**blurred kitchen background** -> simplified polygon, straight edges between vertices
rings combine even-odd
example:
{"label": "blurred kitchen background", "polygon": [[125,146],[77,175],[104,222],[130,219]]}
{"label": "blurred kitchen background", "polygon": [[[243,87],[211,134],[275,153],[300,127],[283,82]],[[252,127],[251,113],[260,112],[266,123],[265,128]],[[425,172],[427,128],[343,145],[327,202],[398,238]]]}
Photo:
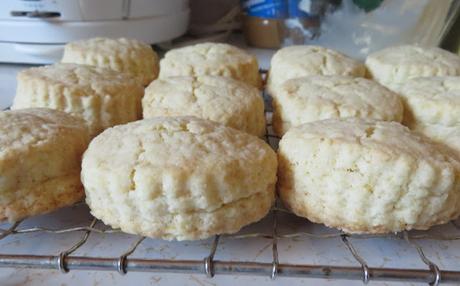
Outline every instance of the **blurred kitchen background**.
{"label": "blurred kitchen background", "polygon": [[370,52],[378,50],[384,47],[401,43],[415,43],[432,46],[441,46],[455,52],[459,53],[460,22],[458,18],[460,1],[456,0],[244,0],[240,1],[234,0],[192,0],[192,20],[190,33],[208,30],[212,27],[224,33],[226,28],[244,32],[246,41],[249,45],[264,48],[278,48],[282,46],[297,44],[317,44],[340,50],[350,56],[358,58],[363,58]]}
{"label": "blurred kitchen background", "polygon": [[54,62],[60,58],[63,44],[69,41],[96,36],[119,37],[131,37],[157,45],[157,49],[164,50],[177,46],[203,41],[229,41],[237,44],[266,49],[276,49],[282,46],[297,44],[318,44],[336,49],[356,58],[364,58],[368,53],[390,45],[401,43],[417,43],[425,45],[440,46],[455,52],[459,50],[460,23],[458,19],[460,0],[191,0],[2,0],[0,4],[0,62],[30,63],[39,64]]}

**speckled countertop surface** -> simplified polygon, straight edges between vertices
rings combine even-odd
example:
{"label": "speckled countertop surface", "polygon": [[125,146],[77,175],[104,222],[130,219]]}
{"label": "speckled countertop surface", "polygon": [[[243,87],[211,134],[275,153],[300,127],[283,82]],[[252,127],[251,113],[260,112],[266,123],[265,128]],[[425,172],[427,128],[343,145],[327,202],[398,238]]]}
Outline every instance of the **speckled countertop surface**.
{"label": "speckled countertop surface", "polygon": [[[275,285],[362,285],[360,281],[306,279],[278,277],[274,282],[269,277],[217,275],[211,279],[200,273],[190,274],[141,273],[131,272],[123,276],[114,271],[104,272],[74,270],[65,275],[56,270],[0,269],[0,285],[176,285],[258,285],[262,284]],[[316,239],[302,237],[295,239],[280,238],[278,245],[279,263],[354,266],[358,266],[340,238]],[[366,239],[350,238],[354,246],[371,267],[408,268],[427,269],[417,255],[416,249],[408,245],[404,240],[378,238]],[[82,233],[53,234],[39,233],[30,233],[10,236],[0,241],[1,254],[18,254],[57,255],[71,246],[81,237]],[[212,239],[193,242],[169,242],[147,238],[130,257],[142,259],[165,259],[200,260],[207,256]],[[216,260],[271,262],[271,240],[266,238],[256,238],[234,239],[222,237],[215,256]],[[71,256],[84,256],[117,258],[137,240],[136,236],[121,233],[103,234],[93,232],[86,243]],[[53,228],[88,225],[91,220],[87,207],[82,204],[77,206],[61,210],[50,214],[29,219],[21,224],[20,229],[38,226]],[[457,269],[460,258],[460,240],[456,242],[419,240],[427,256],[443,269]],[[278,213],[277,217],[279,225],[278,234],[303,232],[316,233],[336,233],[337,231],[325,228],[289,214]],[[272,218],[270,214],[263,220],[244,229],[241,233],[271,233]],[[442,226],[433,228],[432,233],[438,232],[446,235],[454,231],[452,226]],[[419,285],[421,284],[372,282],[371,285]],[[100,222],[95,228],[104,229]]]}
{"label": "speckled countertop surface", "polygon": [[[257,285],[263,283],[278,285],[304,285],[308,282],[314,285],[361,285],[360,281],[338,281],[279,277],[273,282],[267,277],[217,275],[212,279],[206,278],[204,274],[180,274],[138,273],[130,272],[124,277],[116,272],[72,271],[65,275],[56,270],[0,269],[0,285],[124,285],[137,283],[141,285],[233,285],[237,283],[243,285]],[[304,237],[296,239],[280,239],[278,246],[280,263],[356,266],[357,262],[353,258],[339,238],[323,239],[319,240]],[[418,258],[415,248],[410,247],[405,241],[375,238],[369,240],[353,239],[353,244],[371,267],[419,268],[423,269],[427,267]],[[20,254],[55,255],[73,245],[79,238],[81,234],[67,234],[53,235],[41,233],[10,236],[0,242],[1,254]],[[147,238],[130,258],[167,259],[203,259],[209,252],[210,240],[191,242],[168,242]],[[215,259],[266,262],[271,262],[271,240],[262,238],[239,240],[223,237],[219,245]],[[72,254],[78,256],[107,257],[117,257],[136,240],[135,236],[120,233],[114,234],[103,234],[93,233],[85,245]],[[25,228],[36,226],[49,227],[77,226],[88,225],[91,218],[85,205],[64,209],[54,213],[26,220],[20,227]],[[443,269],[456,269],[460,260],[460,242],[434,242],[425,240],[418,243],[423,246],[425,253]],[[313,233],[336,232],[321,226],[309,223],[302,219],[289,215],[278,214],[279,234],[303,231]],[[272,217],[268,217],[257,224],[245,228],[242,233],[250,233],[259,232],[270,233]],[[372,285],[417,285],[415,284],[373,282]],[[448,227],[439,227],[434,229],[445,234],[453,230]],[[99,223],[96,228],[104,228]]]}

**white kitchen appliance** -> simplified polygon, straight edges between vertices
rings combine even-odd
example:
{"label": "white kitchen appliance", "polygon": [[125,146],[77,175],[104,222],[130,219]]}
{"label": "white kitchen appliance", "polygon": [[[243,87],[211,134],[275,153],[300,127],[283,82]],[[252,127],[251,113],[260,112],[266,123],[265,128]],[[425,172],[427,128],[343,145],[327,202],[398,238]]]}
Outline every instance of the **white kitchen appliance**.
{"label": "white kitchen appliance", "polygon": [[28,63],[41,64],[54,62],[59,60],[62,54],[63,45],[69,41],[100,36],[115,38],[121,37],[134,38],[151,44],[165,42],[186,33],[190,12],[188,0],[0,0],[0,62]]}

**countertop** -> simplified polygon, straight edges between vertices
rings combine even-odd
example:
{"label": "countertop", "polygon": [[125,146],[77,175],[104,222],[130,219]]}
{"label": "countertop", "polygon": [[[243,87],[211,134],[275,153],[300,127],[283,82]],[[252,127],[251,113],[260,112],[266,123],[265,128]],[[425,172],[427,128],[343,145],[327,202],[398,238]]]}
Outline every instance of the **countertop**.
{"label": "countertop", "polygon": [[19,71],[30,66],[26,65],[20,65],[4,64],[0,64],[0,108],[3,109],[11,105],[15,94],[16,86],[16,76]]}

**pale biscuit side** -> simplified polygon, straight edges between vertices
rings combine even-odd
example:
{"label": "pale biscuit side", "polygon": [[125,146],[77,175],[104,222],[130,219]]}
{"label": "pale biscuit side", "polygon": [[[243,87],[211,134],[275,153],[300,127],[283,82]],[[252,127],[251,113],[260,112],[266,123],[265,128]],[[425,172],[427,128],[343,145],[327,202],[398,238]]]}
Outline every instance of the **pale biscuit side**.
{"label": "pale biscuit side", "polygon": [[89,133],[83,121],[62,112],[46,109],[26,109],[15,111],[9,111],[0,113],[0,164],[0,219],[7,219],[12,222],[28,216],[50,211],[60,207],[72,204],[83,197],[83,192],[79,177],[81,157],[89,142]]}
{"label": "pale biscuit side", "polygon": [[160,78],[175,76],[195,76],[208,75],[228,77],[245,82],[248,84],[260,89],[262,88],[262,80],[259,73],[258,63],[256,57],[236,47],[227,44],[217,43],[202,43],[182,48],[174,49],[166,53],[164,58],[160,62]]}
{"label": "pale biscuit side", "polygon": [[187,77],[171,77],[157,80],[151,83],[147,88],[142,101],[144,118],[148,118],[160,116],[195,116],[221,123],[225,125],[260,137],[265,134],[265,126],[264,103],[261,95],[258,89],[239,81],[224,77],[210,76]]}
{"label": "pale biscuit side", "polygon": [[281,197],[294,212],[313,221],[354,233],[383,233],[414,229],[426,229],[436,224],[446,223],[460,214],[459,163],[428,140],[416,135],[398,123],[367,121],[357,119],[341,120],[330,119],[302,125],[290,129],[280,142],[279,157],[279,183]]}
{"label": "pale biscuit side", "polygon": [[141,99],[144,92],[142,86],[137,80],[130,76],[107,69],[88,66],[83,66],[71,64],[58,64],[51,66],[26,69],[18,74],[18,81],[17,90],[12,109],[19,109],[33,107],[45,107],[63,111],[84,119],[88,125],[93,137],[106,128],[116,125],[136,120],[141,117]]}
{"label": "pale biscuit side", "polygon": [[159,60],[158,56],[152,48],[148,45],[139,41],[132,39],[121,38],[117,39],[101,38],[94,38],[72,42],[65,45],[62,63],[68,63],[83,64],[107,68],[120,72],[124,72],[140,79],[143,85],[147,85],[153,80],[158,77],[159,71]]}
{"label": "pale biscuit side", "polygon": [[417,132],[424,135],[424,136],[428,137],[434,141],[443,145],[447,148],[460,159],[460,126],[446,126],[434,124],[428,124],[416,123],[418,124],[412,125],[412,129]]}
{"label": "pale biscuit side", "polygon": [[303,46],[292,46],[280,49],[272,56],[267,85],[268,92],[271,94],[275,87],[290,79],[307,76],[318,75],[341,75],[357,77],[364,77],[366,72],[365,66],[360,62],[348,57],[343,54],[333,50],[318,46],[309,45]]}
{"label": "pale biscuit side", "polygon": [[370,77],[384,85],[394,89],[400,84],[410,79],[420,77],[445,76],[453,76],[460,75],[460,57],[454,54],[436,47],[426,47],[411,45],[401,45],[387,48],[369,55],[366,60],[366,66]]}
{"label": "pale biscuit side", "polygon": [[433,124],[446,126],[456,126],[460,124],[460,82],[459,77],[431,77],[429,78],[419,78],[411,80],[402,85],[399,91],[405,105],[404,124],[410,127],[419,124]]}
{"label": "pale biscuit side", "polygon": [[273,119],[273,126],[276,133],[281,136],[292,126],[296,126],[301,124],[319,120],[334,118],[343,118],[352,117],[373,119],[387,121],[402,121],[403,115],[403,107],[399,96],[375,82],[362,78],[355,78],[348,76],[312,76],[299,78],[289,80],[279,86],[272,92],[274,112]]}
{"label": "pale biscuit side", "polygon": [[[204,238],[212,233],[231,232],[236,231],[244,225],[262,217],[269,211],[270,203],[274,197],[274,187],[276,179],[276,155],[268,145],[256,137],[206,120],[190,117],[158,117],[111,128],[92,141],[83,159],[82,179],[87,195],[87,201],[94,215],[102,219],[107,223],[132,233],[140,233],[170,239],[181,239]],[[249,201],[258,201],[262,204],[258,207],[250,205]],[[185,226],[184,221],[192,225]]]}

